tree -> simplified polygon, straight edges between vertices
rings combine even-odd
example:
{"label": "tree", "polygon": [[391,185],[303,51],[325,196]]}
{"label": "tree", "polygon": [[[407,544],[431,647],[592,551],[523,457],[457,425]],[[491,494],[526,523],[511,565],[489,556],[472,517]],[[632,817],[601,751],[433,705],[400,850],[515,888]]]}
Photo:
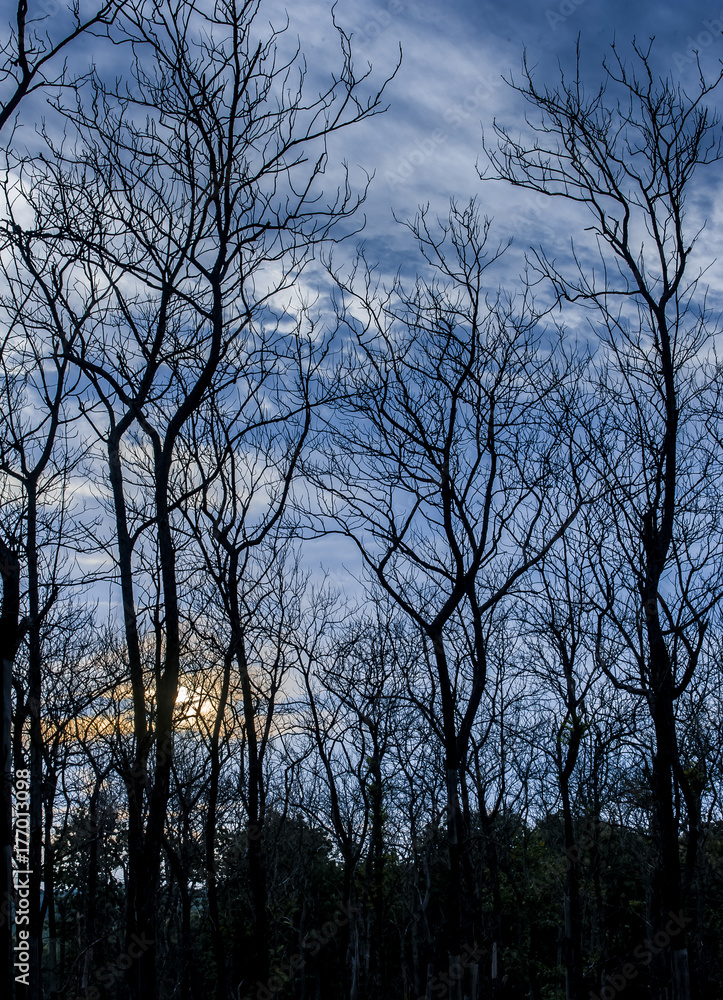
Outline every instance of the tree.
{"label": "tree", "polygon": [[[253,949],[246,976],[252,984],[269,980],[267,901],[262,839],[265,814],[265,755],[274,727],[276,701],[290,667],[289,636],[304,582],[291,567],[291,526],[286,523],[285,512],[301,456],[311,429],[314,409],[320,405],[318,369],[326,362],[328,346],[300,307],[296,329],[291,332],[268,313],[256,329],[250,330],[242,343],[232,346],[225,361],[228,379],[202,410],[191,417],[181,442],[183,475],[178,478],[178,500],[195,546],[193,558],[202,555],[202,570],[193,597],[213,586],[205,616],[196,627],[214,633],[226,647],[218,651],[224,666],[211,742],[211,760],[206,843],[207,873],[219,996],[226,996],[223,971],[225,967],[215,875],[215,812],[220,772],[219,742],[234,671],[240,685],[246,761],[242,796],[247,812],[249,871],[255,915]],[[189,617],[197,617],[189,606]]]}
{"label": "tree", "polygon": [[57,68],[59,60],[80,36],[93,33],[96,28],[106,32],[127,0],[108,0],[98,5],[89,16],[81,16],[78,2],[67,8],[70,23],[56,35],[40,31],[39,26],[57,11],[58,5],[52,4],[56,11],[49,10],[46,4],[42,16],[34,17],[27,0],[17,0],[14,25],[10,25],[9,37],[0,47],[0,88],[5,92],[0,103],[0,133],[7,126],[23,100],[36,91],[67,86],[76,87],[78,78],[68,78],[66,62]]}
{"label": "tree", "polygon": [[[707,84],[701,71],[697,92],[689,96],[669,78],[656,78],[651,49],[633,44],[634,66],[627,66],[615,48],[604,65],[605,83],[590,95],[581,80],[579,57],[576,76],[552,88],[539,88],[525,63],[523,83],[512,85],[540,116],[530,124],[537,138],[529,145],[498,125],[499,150],[487,149],[494,175],[515,185],[580,204],[588,218],[597,249],[571,245],[571,267],[565,271],[543,249],[534,252],[533,267],[551,283],[559,302],[577,303],[593,310],[592,324],[599,343],[596,364],[600,403],[587,431],[606,496],[586,526],[593,544],[598,663],[615,685],[646,700],[656,738],[649,775],[659,856],[654,887],[653,931],[662,933],[671,914],[682,914],[686,895],[682,877],[674,799],[680,791],[688,810],[688,851],[695,851],[698,839],[693,788],[682,767],[675,706],[690,684],[704,650],[710,617],[723,596],[720,491],[720,368],[707,354],[716,331],[705,306],[702,271],[693,269],[701,226],[689,221],[689,205],[700,169],[719,162],[718,117],[705,107],[723,74]],[[687,1000],[691,993],[686,933],[680,933],[655,962],[660,997],[673,982],[676,1000]]]}
{"label": "tree", "polygon": [[384,969],[390,949],[385,932],[390,922],[386,894],[386,864],[389,851],[387,822],[392,807],[394,759],[406,728],[400,710],[401,689],[411,665],[411,650],[405,649],[386,602],[381,599],[371,615],[353,619],[334,629],[329,641],[316,648],[309,642],[303,657],[303,676],[306,693],[306,725],[326,803],[323,811],[328,829],[343,860],[343,892],[350,919],[344,930],[347,956],[347,982],[345,992],[349,999],[386,996],[391,989],[399,989],[395,969]]}
{"label": "tree", "polygon": [[[182,429],[216,389],[233,384],[233,374],[223,364],[233,344],[242,342],[274,296],[299,277],[313,246],[328,237],[338,222],[354,213],[364,195],[353,196],[348,176],[329,199],[322,196],[321,179],[327,160],[328,136],[381,110],[381,90],[360,96],[367,76],[355,76],[348,37],[339,29],[342,68],[316,98],[304,98],[304,68],[295,54],[285,62],[278,52],[278,31],[257,42],[258,3],[219,0],[211,13],[191,0],[178,0],[170,5],[154,5],[146,19],[141,8],[129,8],[123,30],[136,55],[133,81],[123,93],[113,92],[95,73],[87,101],[78,87],[76,105],[56,105],[76,139],[51,150],[39,166],[31,195],[45,223],[28,237],[32,243],[58,238],[68,247],[83,252],[90,271],[112,299],[112,313],[97,315],[97,327],[74,344],[62,338],[63,347],[88,389],[83,402],[85,416],[106,450],[114,540],[108,547],[118,568],[133,707],[134,748],[123,769],[128,798],[129,852],[126,946],[134,961],[126,974],[132,997],[155,996],[155,919],[164,830],[170,786],[182,635],[177,550],[179,517],[173,492]],[[142,637],[137,597],[146,588],[154,620],[150,635]]]}
{"label": "tree", "polygon": [[[58,60],[78,38],[99,29],[106,32],[126,0],[110,0],[100,4],[90,15],[81,17],[78,4],[68,9],[71,21],[58,35],[42,34],[37,26],[52,14],[47,9],[41,17],[32,17],[27,0],[17,0],[14,25],[10,25],[9,37],[0,46],[0,134],[13,126],[13,119],[25,99],[34,93],[52,87],[77,86],[77,78],[68,77],[66,63],[57,69]],[[12,888],[11,860],[12,830],[12,768],[11,759],[12,673],[14,657],[24,632],[20,624],[21,603],[20,596],[21,560],[12,538],[0,537],[0,574],[3,585],[2,609],[0,613],[0,654],[2,661],[2,683],[0,687],[0,716],[2,720],[1,762],[3,767],[1,836],[2,846],[2,868],[0,874],[0,897],[3,909],[0,918],[0,979],[12,982],[12,931],[10,919]],[[37,687],[38,671],[33,668],[34,686]]]}
{"label": "tree", "polygon": [[430,721],[445,753],[449,887],[446,934],[452,999],[461,1000],[462,946],[475,947],[463,922],[463,855],[465,835],[459,801],[460,779],[487,677],[487,649],[496,610],[575,518],[579,506],[574,486],[567,489],[565,439],[550,416],[557,409],[570,412],[565,396],[569,365],[544,338],[528,296],[516,303],[500,295],[489,300],[485,292],[486,271],[502,252],[487,249],[489,222],[481,223],[474,202],[463,209],[453,204],[448,222],[433,228],[424,210],[409,227],[432,274],[408,290],[400,279],[386,292],[361,262],[349,281],[337,276],[341,290],[340,321],[348,331],[352,360],[348,377],[349,392],[336,409],[326,448],[331,464],[317,463],[312,473],[320,487],[318,500],[327,524],[354,541],[372,578],[423,634],[432,690]]}
{"label": "tree", "polygon": [[[530,738],[539,725],[536,699],[530,688],[524,653],[530,641],[530,625],[523,613],[517,618],[513,608],[526,605],[523,592],[517,601],[493,621],[487,650],[488,680],[480,707],[479,720],[471,732],[466,773],[461,783],[465,823],[480,846],[476,853],[473,843],[465,874],[472,891],[473,914],[486,939],[490,939],[488,968],[480,971],[480,996],[504,994],[502,983],[507,975],[505,957],[511,943],[504,918],[503,881],[509,870],[510,845],[529,808],[531,785],[530,771],[535,768],[537,755]],[[510,879],[519,909],[524,912],[526,886]],[[518,932],[518,946],[524,963],[524,947]],[[534,593],[534,572],[528,589]]]}
{"label": "tree", "polygon": [[[69,576],[69,540],[67,530],[72,502],[71,479],[83,454],[74,440],[79,376],[71,361],[70,353],[88,317],[98,306],[95,283],[90,279],[83,293],[75,286],[72,305],[64,288],[85,276],[76,255],[64,258],[52,244],[31,249],[32,238],[22,231],[16,217],[25,207],[21,191],[22,171],[19,181],[11,178],[9,169],[4,188],[7,221],[3,224],[0,269],[7,290],[0,299],[0,309],[7,324],[0,349],[0,391],[3,401],[0,434],[0,464],[3,513],[0,529],[5,564],[3,574],[3,660],[6,666],[5,691],[9,700],[10,676],[22,640],[27,644],[26,679],[16,678],[15,767],[22,768],[27,751],[30,776],[30,974],[29,997],[38,996],[42,944],[41,893],[43,837],[43,740],[41,706],[44,694],[43,625]],[[5,701],[6,730],[11,705]]]}
{"label": "tree", "polygon": [[583,979],[582,923],[577,816],[574,799],[575,786],[579,781],[579,762],[590,725],[586,703],[590,701],[597,676],[593,653],[594,619],[586,593],[586,575],[584,562],[578,557],[585,548],[585,537],[580,531],[570,531],[557,550],[541,562],[538,571],[539,588],[532,594],[524,609],[521,626],[530,636],[530,647],[525,666],[528,679],[540,678],[538,715],[550,717],[544,728],[551,731],[551,745],[543,746],[541,751],[551,758],[556,778],[554,789],[558,792],[562,807],[565,865],[563,961],[565,967],[566,1000],[582,1000],[585,993]]}

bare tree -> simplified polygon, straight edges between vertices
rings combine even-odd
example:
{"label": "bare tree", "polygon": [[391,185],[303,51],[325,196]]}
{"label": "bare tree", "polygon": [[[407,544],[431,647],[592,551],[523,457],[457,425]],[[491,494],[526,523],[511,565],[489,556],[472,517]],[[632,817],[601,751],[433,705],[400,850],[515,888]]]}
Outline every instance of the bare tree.
{"label": "bare tree", "polygon": [[[46,22],[59,12],[59,4],[42,4],[27,0],[17,0],[14,22],[10,24],[9,38],[0,46],[0,90],[2,97],[0,101],[0,132],[6,127],[24,99],[36,91],[66,86],[76,87],[78,77],[68,77],[67,61],[62,58],[79,37],[99,31],[105,33],[127,0],[107,0],[99,5],[88,15],[81,15],[79,1],[67,7],[67,25],[57,35],[43,29]],[[41,8],[41,12],[35,13],[35,6]]]}
{"label": "bare tree", "polygon": [[[13,120],[24,99],[36,92],[53,88],[78,85],[78,77],[69,75],[63,57],[77,39],[97,31],[105,34],[126,0],[107,0],[89,14],[81,16],[78,2],[67,8],[68,23],[58,34],[43,29],[45,23],[59,8],[57,4],[45,5],[37,15],[27,0],[17,0],[14,19],[7,38],[0,46],[0,133],[13,127]],[[3,979],[12,982],[12,931],[9,918],[12,889],[11,862],[12,827],[11,768],[12,663],[23,631],[20,627],[20,588],[21,560],[11,538],[0,538],[0,574],[3,584],[2,611],[0,615],[0,650],[2,654],[2,684],[0,688],[0,715],[2,719],[2,872],[0,876],[0,897],[3,901],[0,942],[0,968]]]}
{"label": "bare tree", "polygon": [[[385,862],[390,849],[387,821],[394,809],[395,785],[394,769],[410,712],[400,712],[407,671],[411,668],[412,650],[405,647],[387,601],[382,598],[368,615],[357,616],[332,630],[328,641],[315,651],[308,649],[302,659],[307,702],[305,709],[308,734],[326,798],[325,822],[343,859],[344,902],[349,912],[349,922],[344,929],[347,971],[346,995],[352,1000],[362,997],[382,997],[385,991],[384,966],[390,950],[386,932],[391,922],[387,907]],[[363,884],[358,885],[358,870],[363,862]]]}
{"label": "bare tree", "polygon": [[[132,996],[155,996],[155,925],[158,884],[173,755],[174,715],[182,651],[181,604],[177,559],[178,517],[173,485],[182,430],[214,390],[233,384],[234,374],[223,364],[234,344],[242,344],[276,293],[298,278],[313,245],[329,237],[338,222],[354,213],[364,195],[353,196],[347,175],[336,193],[324,200],[321,189],[328,136],[381,110],[381,91],[359,96],[367,76],[355,77],[348,37],[339,29],[342,68],[322,92],[308,101],[304,95],[304,69],[295,52],[286,62],[280,57],[278,31],[257,41],[258,2],[220,1],[211,12],[190,0],[180,0],[170,5],[154,5],[146,20],[140,7],[128,8],[123,30],[136,55],[133,82],[124,93],[113,92],[95,74],[87,101],[78,88],[76,106],[57,106],[75,133],[75,145],[53,149],[38,169],[32,198],[45,223],[27,239],[47,242],[60,232],[67,245],[83,251],[93,281],[102,285],[112,300],[112,314],[97,316],[97,328],[72,342],[60,332],[63,351],[90,386],[83,403],[85,416],[106,449],[114,531],[113,552],[119,575],[133,706],[134,750],[123,766],[129,805],[129,866],[126,941],[133,963],[126,975]],[[149,642],[156,647],[149,677],[136,600],[146,569],[154,624]]]}
{"label": "bare tree", "polygon": [[[254,953],[247,976],[251,983],[268,980],[268,933],[263,842],[266,788],[264,758],[274,727],[274,707],[290,662],[284,648],[294,594],[304,586],[297,573],[287,569],[293,560],[283,552],[290,549],[291,526],[285,521],[285,508],[312,423],[312,410],[324,397],[317,398],[317,369],[326,362],[328,346],[321,337],[316,344],[314,323],[305,331],[306,311],[301,308],[295,331],[282,330],[270,315],[239,344],[232,346],[224,362],[229,380],[190,421],[179,446],[183,456],[176,488],[192,540],[201,557],[202,575],[213,584],[210,605],[216,612],[198,626],[222,635],[224,669],[211,745],[211,769],[206,835],[207,873],[219,992],[225,996],[223,942],[217,905],[215,849],[215,807],[220,774],[219,741],[229,692],[240,683],[246,752],[244,799],[247,809],[249,873],[254,909]],[[277,653],[266,662],[263,639]]]}
{"label": "bare tree", "polygon": [[[30,857],[30,912],[31,968],[29,996],[38,996],[42,942],[41,898],[43,827],[43,741],[41,708],[44,692],[43,669],[43,624],[70,575],[68,558],[70,543],[68,528],[72,504],[72,480],[83,452],[74,439],[79,375],[69,356],[77,334],[98,304],[93,281],[81,292],[75,283],[85,274],[76,256],[64,257],[53,244],[31,249],[32,240],[15,221],[23,213],[22,172],[18,181],[8,169],[4,189],[7,220],[3,225],[0,269],[6,289],[0,304],[6,326],[0,347],[0,390],[3,400],[0,436],[0,463],[3,515],[0,527],[5,558],[4,579],[4,647],[2,653],[9,679],[21,640],[27,643],[26,678],[16,678],[17,700],[15,718],[16,767],[22,767],[26,749],[29,754],[31,830]],[[76,285],[69,299],[66,287]],[[6,728],[10,709],[6,702]]]}
{"label": "bare tree", "polygon": [[561,457],[562,433],[549,417],[564,401],[568,365],[550,349],[542,353],[539,320],[528,299],[516,305],[500,295],[486,298],[486,271],[501,252],[486,249],[489,224],[480,222],[474,203],[464,208],[452,207],[449,221],[435,229],[424,211],[410,228],[432,272],[429,279],[420,278],[410,291],[399,280],[388,293],[376,285],[373,273],[361,266],[349,282],[338,277],[347,308],[340,317],[349,332],[356,364],[349,373],[350,392],[335,415],[327,446],[332,463],[313,472],[321,487],[319,500],[328,524],[354,541],[371,576],[424,634],[435,709],[434,730],[445,752],[449,870],[449,905],[446,928],[452,1000],[462,999],[461,953],[463,945],[474,946],[463,923],[462,871],[465,834],[459,802],[460,779],[486,681],[489,618],[575,518],[579,505]]}
{"label": "bare tree", "polygon": [[594,664],[595,615],[586,593],[587,571],[581,556],[587,546],[584,531],[570,531],[556,551],[540,563],[537,574],[538,587],[525,604],[520,628],[530,636],[528,650],[523,658],[529,681],[539,678],[540,684],[534,692],[539,705],[537,715],[545,718],[549,739],[540,749],[550,757],[556,779],[554,787],[562,807],[565,866],[563,956],[567,1000],[582,1000],[584,995],[582,907],[580,885],[577,811],[574,792],[580,781],[579,772],[583,746],[590,727],[588,702],[601,672]]}
{"label": "bare tree", "polygon": [[[510,845],[529,811],[524,800],[529,798],[529,773],[535,753],[530,741],[530,728],[537,724],[530,706],[535,704],[524,665],[523,650],[529,641],[529,623],[516,617],[513,607],[525,604],[523,593],[513,605],[501,608],[502,614],[490,619],[488,625],[488,679],[480,705],[479,718],[470,735],[466,772],[461,782],[462,801],[467,829],[475,831],[481,849],[468,860],[465,876],[471,888],[469,904],[472,918],[480,929],[478,940],[490,939],[490,947],[483,952],[489,957],[479,974],[479,995],[502,996],[506,979],[505,954],[510,942],[506,937],[502,898],[503,882],[506,875],[522,915],[525,909],[526,887],[510,877]],[[526,943],[518,931],[518,945],[521,962],[526,963]],[[485,906],[483,896],[491,897],[491,906]],[[481,891],[483,885],[489,887],[489,893]]]}
{"label": "bare tree", "polygon": [[[586,213],[597,249],[572,244],[570,268],[565,270],[543,250],[535,251],[533,265],[551,283],[559,299],[593,309],[591,322],[600,345],[597,355],[599,409],[587,432],[596,449],[597,475],[606,488],[606,499],[589,525],[599,621],[596,656],[613,683],[646,700],[656,736],[650,775],[658,855],[653,925],[658,934],[685,903],[674,800],[679,791],[688,804],[688,851],[695,851],[698,840],[692,789],[681,765],[675,706],[691,682],[704,649],[711,614],[723,595],[719,490],[720,369],[707,355],[715,330],[705,307],[705,292],[693,260],[703,223],[688,222],[690,198],[696,190],[699,169],[719,162],[718,117],[705,107],[723,74],[706,84],[702,74],[697,92],[689,96],[669,78],[656,78],[651,49],[633,45],[633,64],[627,66],[613,45],[600,90],[587,92],[580,77],[579,52],[577,75],[553,88],[539,87],[525,63],[522,83],[513,85],[540,117],[529,122],[536,138],[529,144],[497,126],[500,150],[488,149],[494,175],[519,186],[580,204]],[[661,998],[672,982],[676,1000],[688,1000],[691,990],[686,934],[681,932],[655,962]]]}

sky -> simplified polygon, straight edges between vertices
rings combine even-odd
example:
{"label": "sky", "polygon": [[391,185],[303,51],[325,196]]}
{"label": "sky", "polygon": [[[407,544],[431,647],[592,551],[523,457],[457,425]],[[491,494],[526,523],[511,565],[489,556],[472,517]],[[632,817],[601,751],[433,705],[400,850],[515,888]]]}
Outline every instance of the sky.
{"label": "sky", "polygon": [[[518,257],[511,256],[509,268],[518,268],[525,247],[537,241],[564,249],[579,218],[562,204],[479,178],[478,169],[485,166],[481,134],[490,140],[495,119],[514,130],[523,125],[524,102],[503,80],[519,77],[524,53],[539,83],[554,84],[574,67],[576,44],[579,38],[583,73],[592,88],[603,79],[601,61],[614,39],[623,57],[630,55],[632,38],[645,45],[654,36],[653,63],[657,72],[694,88],[697,72],[694,49],[709,77],[720,70],[723,57],[723,2],[658,3],[623,0],[453,0],[445,4],[436,0],[336,0],[335,19],[351,37],[358,72],[372,65],[371,83],[381,83],[394,68],[402,51],[402,64],[386,91],[387,112],[342,133],[330,147],[329,180],[337,179],[342,159],[361,185],[364,171],[375,174],[365,206],[364,239],[370,259],[386,262],[393,271],[410,257],[410,236],[392,218],[412,219],[420,205],[430,204],[431,212],[446,215],[450,197],[464,203],[476,196],[481,212],[494,218],[493,233],[500,239],[513,238]],[[259,27],[268,21],[278,27],[289,19],[288,44],[299,44],[308,66],[309,90],[326,85],[329,73],[340,65],[337,35],[333,25],[330,0],[262,0]],[[93,59],[104,73],[127,74],[127,51],[88,38],[76,40],[71,59],[72,70]],[[45,17],[44,27],[53,35],[64,21],[65,0],[30,0],[30,13]],[[722,213],[713,192],[702,209],[711,222],[707,236],[716,244]],[[45,111],[40,97],[23,105],[25,136]],[[95,0],[82,0],[81,11],[95,7]],[[7,0],[3,7],[9,17],[15,4]]]}
{"label": "sky", "polygon": [[[695,49],[709,78],[720,71],[723,54],[723,2],[663,3],[597,0],[455,0],[446,4],[428,0],[336,0],[335,19],[351,36],[356,65],[361,73],[371,64],[370,86],[381,83],[395,68],[401,48],[402,63],[386,91],[388,111],[340,134],[330,145],[329,180],[338,179],[341,160],[348,162],[352,179],[374,174],[364,209],[364,231],[352,239],[348,253],[363,239],[368,260],[380,262],[383,274],[413,270],[418,266],[410,234],[393,219],[412,219],[420,206],[429,204],[431,212],[445,217],[451,198],[465,203],[476,197],[481,214],[493,217],[493,241],[514,239],[498,278],[508,287],[518,280],[528,247],[543,243],[554,257],[569,253],[570,237],[584,230],[583,216],[573,207],[493,181],[481,181],[477,170],[485,165],[481,135],[492,140],[495,119],[514,132],[524,127],[524,102],[504,81],[519,78],[524,53],[539,83],[554,85],[562,72],[571,73],[579,38],[583,76],[593,89],[603,78],[601,62],[614,40],[623,58],[630,56],[632,38],[644,45],[654,36],[653,63],[655,71],[695,90],[697,71]],[[321,89],[340,60],[329,0],[305,0],[292,5],[282,0],[264,0],[260,20],[279,26],[289,19],[288,41],[298,39],[308,67],[307,87]],[[707,261],[723,252],[723,210],[716,186],[701,186],[691,211],[708,220],[703,251]],[[125,49],[110,50],[87,38],[73,49],[72,68],[76,71],[93,59],[106,72],[125,74]],[[56,29],[63,16],[64,0],[30,0],[30,11],[46,12],[48,30]],[[45,112],[40,97],[24,106],[24,126],[29,131]],[[707,276],[723,302],[723,282],[716,264]],[[325,562],[324,548],[337,542],[321,543],[317,554]],[[723,109],[723,84],[718,104]]]}
{"label": "sky", "polygon": [[[589,219],[575,207],[497,182],[479,180],[478,167],[483,167],[482,134],[491,139],[495,119],[514,130],[524,127],[525,104],[503,79],[519,79],[524,52],[538,82],[554,85],[574,68],[579,37],[582,74],[594,91],[604,77],[601,63],[614,41],[624,59],[632,54],[631,41],[646,45],[653,36],[652,64],[658,75],[671,77],[694,92],[697,81],[696,49],[706,76],[719,73],[723,56],[723,4],[630,2],[626,0],[523,0],[442,3],[387,0],[380,2],[341,0],[336,6],[337,20],[351,32],[361,60],[369,60],[376,74],[390,71],[402,46],[402,65],[388,89],[388,112],[345,134],[339,154],[375,174],[364,210],[367,218],[363,234],[368,260],[381,262],[383,274],[419,266],[409,233],[392,218],[411,219],[421,205],[429,203],[431,211],[445,217],[452,197],[463,203],[477,197],[481,213],[493,217],[493,237],[514,242],[494,276],[508,287],[518,282],[528,248],[542,243],[559,260],[569,253],[571,235],[580,240]],[[332,35],[325,3],[309,0],[292,11],[292,22],[310,59],[328,56]],[[697,201],[689,209],[708,221],[700,256],[701,264],[723,256],[723,201],[709,184],[721,171],[708,171]],[[328,568],[338,566],[338,540],[320,540],[315,551]],[[723,303],[723,274],[715,263],[707,275],[719,303]],[[332,582],[343,581],[343,574],[333,571]],[[354,553],[349,553],[347,568],[354,566]],[[718,102],[723,108],[723,84]]]}
{"label": "sky", "polygon": [[[498,182],[480,182],[477,169],[485,164],[481,142],[483,130],[489,140],[495,118],[514,130],[523,123],[524,104],[503,79],[519,78],[524,52],[538,82],[552,84],[559,80],[560,67],[568,73],[574,68],[576,44],[579,36],[583,74],[593,87],[603,79],[601,63],[613,39],[622,55],[628,55],[633,37],[645,44],[654,36],[653,61],[657,72],[689,85],[695,84],[697,71],[692,49],[697,49],[704,69],[711,75],[719,71],[723,54],[723,4],[690,3],[686,4],[592,0],[515,0],[508,2],[409,2],[393,0],[355,2],[340,0],[335,10],[338,21],[351,32],[360,59],[371,62],[375,73],[385,74],[394,64],[401,44],[403,64],[388,90],[389,111],[343,136],[343,155],[376,173],[366,207],[365,239],[382,256],[386,250],[394,258],[410,244],[407,235],[391,223],[392,211],[402,218],[413,217],[419,205],[429,202],[432,210],[444,216],[451,197],[463,202],[477,196],[481,211],[493,217],[499,238],[513,237],[518,246],[536,238],[568,243],[570,218],[560,203],[512,189]],[[324,50],[332,40],[325,3],[316,0],[295,6],[291,17],[309,57]]]}

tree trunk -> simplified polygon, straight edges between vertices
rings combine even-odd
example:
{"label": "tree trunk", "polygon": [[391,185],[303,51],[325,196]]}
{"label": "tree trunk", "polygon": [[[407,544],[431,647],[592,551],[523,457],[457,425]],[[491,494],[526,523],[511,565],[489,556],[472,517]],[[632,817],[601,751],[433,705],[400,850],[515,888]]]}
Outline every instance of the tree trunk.
{"label": "tree trunk", "polygon": [[[247,828],[249,877],[253,914],[253,954],[249,956],[246,978],[254,984],[258,981],[265,983],[269,977],[269,938],[267,912],[267,894],[266,873],[263,855],[264,791],[263,762],[261,758],[256,728],[257,720],[246,655],[246,649],[238,610],[238,594],[236,590],[233,595],[233,605],[236,654],[241,680],[248,759],[248,811]],[[233,562],[234,580],[236,580],[236,566]]]}
{"label": "tree trunk", "polygon": [[570,798],[569,779],[573,769],[579,744],[579,731],[576,724],[578,719],[574,716],[573,731],[566,762],[560,776],[560,783],[563,811],[566,869],[564,912],[564,961],[566,973],[566,1000],[583,1000],[582,923],[579,887],[578,860],[579,850],[577,849]]}
{"label": "tree trunk", "polygon": [[224,656],[224,670],[218,708],[211,737],[209,788],[205,834],[206,868],[206,876],[210,929],[216,971],[215,984],[215,992],[216,1000],[228,1000],[229,994],[227,959],[224,937],[221,927],[216,868],[216,836],[218,795],[220,775],[220,739],[230,683],[230,675],[234,652],[232,645]]}
{"label": "tree trunk", "polygon": [[462,949],[462,865],[460,836],[461,818],[457,788],[458,784],[458,770],[455,762],[450,762],[448,757],[446,773],[447,808],[447,834],[449,858],[449,876],[447,901],[449,992],[450,1000],[462,1000],[462,982],[456,973],[459,968]]}
{"label": "tree trunk", "polygon": [[[57,784],[57,771],[52,757],[48,763],[48,780],[46,786],[45,819],[44,882],[44,895],[42,913],[47,913],[48,927],[48,968],[49,994],[51,998],[57,997],[59,992],[57,926],[56,917],[55,882],[55,849],[53,843],[52,832],[54,812],[54,806]],[[57,747],[53,747],[53,754],[57,754]]]}

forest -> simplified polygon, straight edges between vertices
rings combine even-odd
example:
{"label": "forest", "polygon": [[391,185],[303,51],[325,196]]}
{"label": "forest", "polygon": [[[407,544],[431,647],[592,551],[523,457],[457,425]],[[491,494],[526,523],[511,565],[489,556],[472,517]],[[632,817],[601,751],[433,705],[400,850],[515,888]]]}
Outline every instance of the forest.
{"label": "forest", "polygon": [[[509,85],[528,110],[519,127],[498,122],[480,138],[479,187],[438,215],[427,206],[395,225],[405,258],[379,262],[364,242],[364,203],[374,179],[343,161],[343,137],[383,119],[397,67],[369,64],[336,8],[328,12],[336,69],[323,79],[283,22],[272,28],[263,0],[99,0],[64,11],[18,0],[0,54],[0,536],[3,772],[0,955],[9,1000],[637,1000],[717,1000],[723,981],[723,700],[721,685],[723,574],[723,417],[719,294],[705,227],[721,166],[720,73],[690,90],[656,70],[654,43],[613,44],[592,89],[578,73],[541,81],[528,62]],[[528,250],[526,270],[510,284],[508,235],[492,210],[499,186],[544,195],[550,211],[578,213],[566,256],[543,244]],[[85,71],[80,45],[106,54]]]}

